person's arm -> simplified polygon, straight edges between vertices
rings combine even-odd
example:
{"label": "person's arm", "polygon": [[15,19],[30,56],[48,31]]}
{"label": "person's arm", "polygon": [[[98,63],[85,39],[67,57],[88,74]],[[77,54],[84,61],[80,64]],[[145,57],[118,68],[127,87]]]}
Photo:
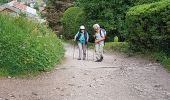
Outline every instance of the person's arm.
{"label": "person's arm", "polygon": [[76,39],[78,36],[79,32],[77,32],[77,33],[74,37],[74,41],[76,41]]}
{"label": "person's arm", "polygon": [[101,41],[104,41],[105,40],[105,36],[103,32],[101,32],[102,38],[94,41],[96,42],[94,43],[97,43]]}
{"label": "person's arm", "polygon": [[89,34],[87,32],[87,41],[86,42],[90,41],[89,40]]}

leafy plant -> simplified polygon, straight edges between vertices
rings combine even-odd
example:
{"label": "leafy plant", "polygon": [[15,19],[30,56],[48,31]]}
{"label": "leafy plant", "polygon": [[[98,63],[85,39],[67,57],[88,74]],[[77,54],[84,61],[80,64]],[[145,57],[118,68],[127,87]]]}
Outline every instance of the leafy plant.
{"label": "leafy plant", "polygon": [[63,22],[64,32],[64,36],[68,39],[73,38],[74,35],[78,32],[79,28],[80,25],[84,25],[85,24],[85,20],[86,20],[85,14],[81,8],[77,7],[72,7],[68,8],[65,12],[63,16]]}
{"label": "leafy plant", "polygon": [[51,69],[57,64],[60,62],[63,57],[64,53],[63,45],[53,32],[46,27],[33,22],[22,17],[11,17],[10,15],[0,14],[0,65],[0,73],[3,75],[12,75],[10,76],[22,75],[40,72],[43,71],[47,71]]}
{"label": "leafy plant", "polygon": [[170,11],[170,1],[168,0],[162,0],[162,1],[149,4],[146,4],[133,7],[127,12],[126,21],[126,23],[128,27],[128,35],[127,35],[131,48],[132,49],[136,51],[147,51],[147,50],[156,52],[158,51],[162,51],[168,55],[170,54],[170,21],[169,23],[170,15],[169,9]]}

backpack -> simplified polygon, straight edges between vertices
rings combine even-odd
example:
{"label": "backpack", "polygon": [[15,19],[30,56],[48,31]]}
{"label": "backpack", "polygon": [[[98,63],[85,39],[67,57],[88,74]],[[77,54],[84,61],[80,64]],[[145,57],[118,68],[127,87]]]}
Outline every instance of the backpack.
{"label": "backpack", "polygon": [[106,40],[106,36],[107,34],[105,29],[101,28],[100,33],[101,38],[102,36],[101,32],[103,32]]}

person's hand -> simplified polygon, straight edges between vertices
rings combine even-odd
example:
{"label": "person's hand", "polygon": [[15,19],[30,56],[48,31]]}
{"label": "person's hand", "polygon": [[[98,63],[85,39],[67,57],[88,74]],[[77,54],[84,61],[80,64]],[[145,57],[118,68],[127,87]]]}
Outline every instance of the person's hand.
{"label": "person's hand", "polygon": [[95,40],[95,43],[99,43],[100,41],[99,40]]}

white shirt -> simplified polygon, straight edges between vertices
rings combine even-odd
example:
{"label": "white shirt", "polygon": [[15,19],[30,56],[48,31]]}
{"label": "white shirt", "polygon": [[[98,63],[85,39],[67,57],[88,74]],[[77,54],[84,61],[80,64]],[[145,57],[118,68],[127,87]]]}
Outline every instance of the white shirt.
{"label": "white shirt", "polygon": [[[100,30],[100,32],[99,33],[95,33],[95,36],[97,40],[102,39],[105,35],[104,35],[104,32]],[[104,45],[104,41],[101,41],[99,42],[100,45]],[[100,33],[101,32],[101,33]]]}

